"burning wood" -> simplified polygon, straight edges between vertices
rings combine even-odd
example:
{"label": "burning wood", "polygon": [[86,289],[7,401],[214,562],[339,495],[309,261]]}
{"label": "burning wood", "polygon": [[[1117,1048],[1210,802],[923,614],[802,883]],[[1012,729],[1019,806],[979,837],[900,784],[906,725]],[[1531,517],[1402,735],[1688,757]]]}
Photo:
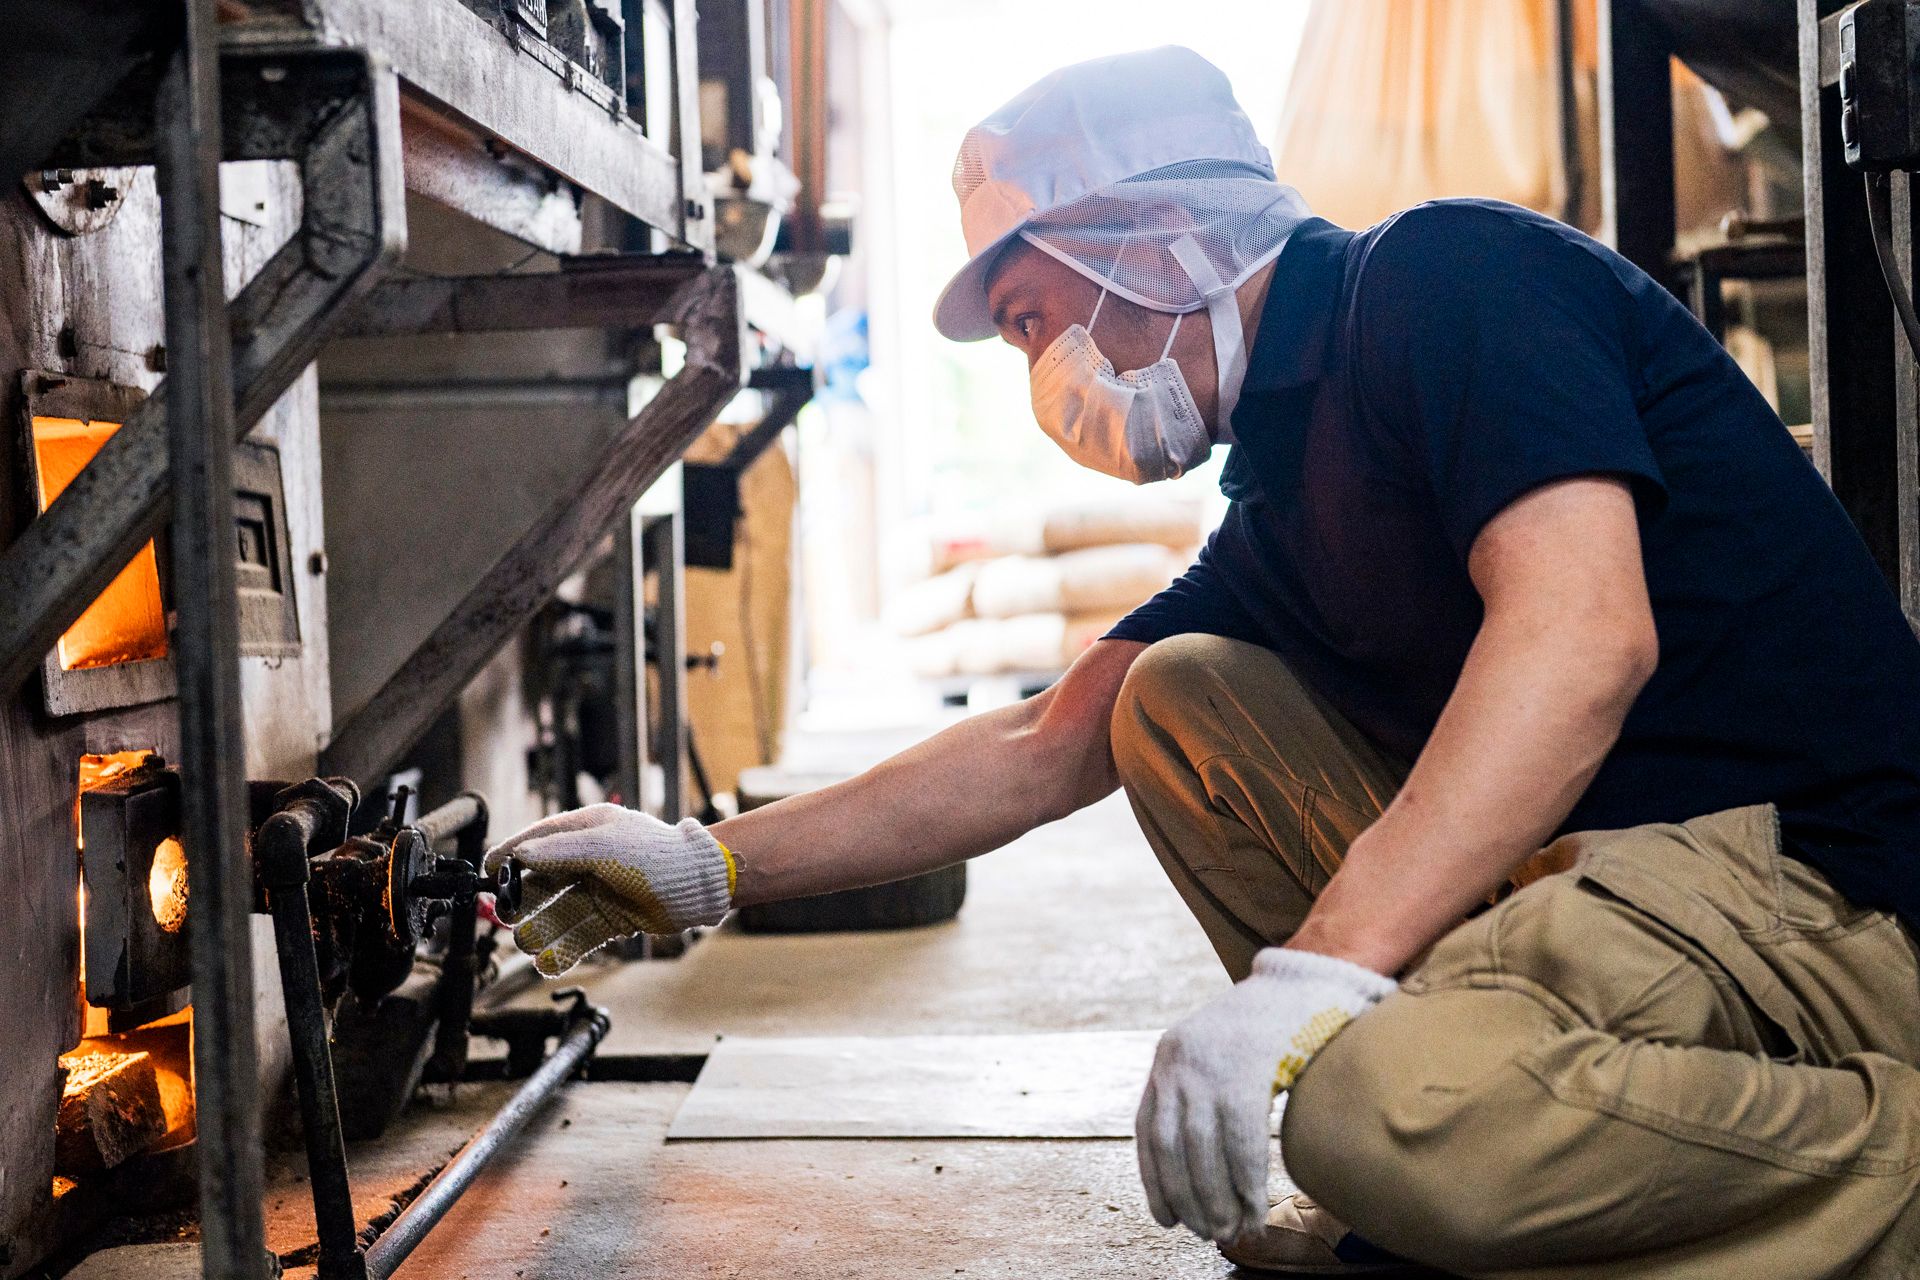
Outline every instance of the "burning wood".
{"label": "burning wood", "polygon": [[55,1165],[59,1172],[76,1175],[113,1168],[152,1145],[166,1134],[168,1125],[154,1064],[147,1052],[120,1053],[111,1051],[68,1055],[59,1058],[66,1075],[56,1126]]}

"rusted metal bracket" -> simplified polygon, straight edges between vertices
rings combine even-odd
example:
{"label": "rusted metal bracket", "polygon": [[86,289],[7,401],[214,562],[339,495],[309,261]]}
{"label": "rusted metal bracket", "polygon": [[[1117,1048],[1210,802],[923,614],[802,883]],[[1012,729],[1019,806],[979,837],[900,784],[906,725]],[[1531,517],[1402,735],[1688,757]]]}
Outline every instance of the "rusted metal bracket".
{"label": "rusted metal bracket", "polygon": [[[229,304],[235,432],[244,436],[314,358],[348,304],[405,249],[405,218],[397,87],[382,61],[362,51],[304,47],[285,49],[254,47],[222,54],[225,159],[296,159],[304,185],[302,226]],[[163,383],[62,493],[0,557],[0,696],[11,696],[73,621],[168,517],[171,500],[167,385]],[[55,163],[79,165],[152,163],[152,111],[128,110],[94,120],[56,153]]]}
{"label": "rusted metal bracket", "polygon": [[[375,695],[342,725],[322,755],[322,773],[371,782],[402,755],[501,646],[533,616],[606,532],[707,426],[746,382],[744,327],[736,267],[694,267],[690,258],[635,258],[581,266],[551,275],[448,281],[393,281],[372,293],[353,322],[358,334],[675,324],[687,346],[685,363],[610,442],[577,490],[561,496],[501,558]],[[676,271],[682,281],[662,303],[659,292]]]}

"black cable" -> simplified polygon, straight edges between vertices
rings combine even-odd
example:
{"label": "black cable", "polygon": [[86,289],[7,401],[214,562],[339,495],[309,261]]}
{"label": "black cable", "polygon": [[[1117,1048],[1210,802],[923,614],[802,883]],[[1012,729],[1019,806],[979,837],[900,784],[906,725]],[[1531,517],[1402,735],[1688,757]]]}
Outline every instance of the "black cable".
{"label": "black cable", "polygon": [[1895,264],[1891,233],[1891,197],[1889,175],[1885,172],[1871,171],[1865,174],[1868,217],[1877,260],[1887,288],[1906,335],[1911,354],[1920,362],[1920,318],[1916,314],[1912,296],[1902,280]]}

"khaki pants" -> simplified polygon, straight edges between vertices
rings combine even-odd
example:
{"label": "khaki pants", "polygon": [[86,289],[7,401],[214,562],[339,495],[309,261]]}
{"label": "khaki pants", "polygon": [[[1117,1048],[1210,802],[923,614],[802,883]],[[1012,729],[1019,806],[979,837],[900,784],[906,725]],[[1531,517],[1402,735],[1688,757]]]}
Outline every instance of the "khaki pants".
{"label": "khaki pants", "polygon": [[[1710,1280],[1920,1276],[1920,953],[1897,920],[1850,906],[1813,870],[1781,854],[1774,811],[1765,805],[1672,824],[1567,836],[1546,853],[1570,871],[1536,880],[1451,932],[1403,976],[1403,988],[1341,1033],[1312,1063],[1291,1095],[1281,1144],[1290,1176],[1366,1238],[1403,1255],[1465,1275],[1513,1277],[1686,1277]],[[1290,937],[1352,840],[1389,801],[1405,772],[1303,688],[1272,652],[1221,638],[1187,635],[1150,647],[1129,672],[1112,724],[1115,760],[1144,832],[1236,980],[1246,974],[1254,951]]]}

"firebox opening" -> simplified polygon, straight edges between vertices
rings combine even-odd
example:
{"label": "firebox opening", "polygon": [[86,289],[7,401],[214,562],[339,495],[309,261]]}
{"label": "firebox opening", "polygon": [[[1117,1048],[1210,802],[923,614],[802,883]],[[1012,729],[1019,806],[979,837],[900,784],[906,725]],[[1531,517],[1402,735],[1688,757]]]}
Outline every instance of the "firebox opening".
{"label": "firebox opening", "polygon": [[[79,997],[84,1013],[82,1039],[57,1061],[62,1074],[62,1099],[56,1123],[55,1194],[138,1156],[177,1148],[194,1140],[195,1116],[191,1069],[192,1012],[184,989],[155,995],[140,987],[101,1006],[89,1001],[87,956],[117,953],[121,946],[101,947],[114,934],[128,934],[122,946],[134,948],[141,933],[181,934],[187,923],[187,855],[177,834],[153,831],[153,822],[169,822],[165,809],[148,800],[125,810],[110,807],[93,813],[111,819],[94,832],[92,856],[122,865],[130,881],[124,894],[108,892],[90,903],[87,890],[90,871],[97,885],[112,882],[104,867],[88,867],[87,833],[81,819],[102,797],[121,791],[136,797],[151,796],[163,762],[149,749],[80,756],[76,800],[76,834],[82,873],[77,899],[82,935]],[[151,925],[136,920],[132,911],[111,911],[108,899],[124,896]],[[94,978],[97,987],[119,967],[110,962]],[[138,851],[151,849],[150,865],[141,868]],[[109,932],[88,944],[88,927]],[[141,971],[127,970],[129,982]]]}
{"label": "firebox opening", "polygon": [[82,1180],[140,1155],[173,1150],[194,1140],[196,1128],[191,1069],[191,1007],[129,1031],[87,1035],[58,1061],[63,1074],[61,1107],[56,1125],[55,1176]]}
{"label": "firebox opening", "polygon": [[[155,545],[150,539],[59,640],[57,652],[63,671],[164,658],[168,648]],[[37,477],[38,508],[43,512],[121,425],[116,422],[35,415],[31,421]]]}

